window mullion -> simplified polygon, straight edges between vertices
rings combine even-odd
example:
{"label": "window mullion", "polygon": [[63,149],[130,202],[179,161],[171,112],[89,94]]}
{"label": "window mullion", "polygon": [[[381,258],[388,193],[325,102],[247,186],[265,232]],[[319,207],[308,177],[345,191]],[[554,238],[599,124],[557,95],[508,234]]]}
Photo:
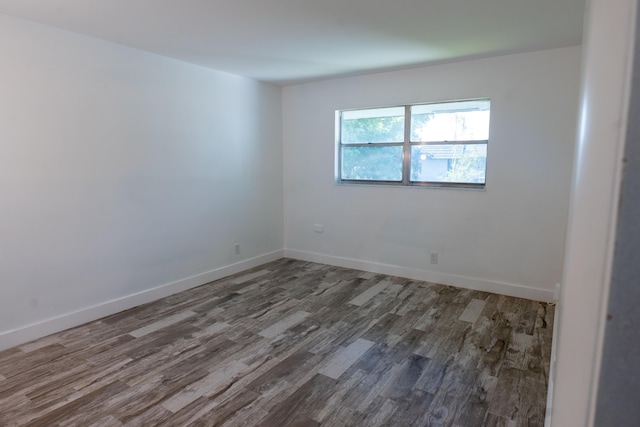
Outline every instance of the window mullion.
{"label": "window mullion", "polygon": [[405,110],[404,131],[402,172],[402,185],[409,185],[410,181],[411,149],[410,145],[411,123],[411,108],[409,105],[405,105]]}

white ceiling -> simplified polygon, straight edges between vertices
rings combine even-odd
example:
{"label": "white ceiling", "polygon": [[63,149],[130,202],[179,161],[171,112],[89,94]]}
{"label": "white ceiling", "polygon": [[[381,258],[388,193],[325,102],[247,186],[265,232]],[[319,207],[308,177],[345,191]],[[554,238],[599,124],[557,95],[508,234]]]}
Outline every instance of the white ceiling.
{"label": "white ceiling", "polygon": [[0,0],[0,13],[27,19],[216,69],[280,84],[448,61],[577,45],[581,43],[585,0],[233,0]]}

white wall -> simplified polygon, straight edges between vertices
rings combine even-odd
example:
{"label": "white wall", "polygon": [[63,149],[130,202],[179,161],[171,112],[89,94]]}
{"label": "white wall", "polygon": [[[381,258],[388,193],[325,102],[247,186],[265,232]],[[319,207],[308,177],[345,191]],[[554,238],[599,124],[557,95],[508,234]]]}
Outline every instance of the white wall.
{"label": "white wall", "polygon": [[[593,426],[598,379],[603,347],[603,331],[606,321],[614,248],[625,143],[628,119],[637,120],[628,116],[636,26],[637,0],[589,0],[585,23],[585,32],[580,130],[576,155],[568,230],[562,294],[560,302],[559,330],[550,426],[558,427]],[[626,349],[614,349],[622,353]]]}
{"label": "white wall", "polygon": [[[282,255],[283,227],[281,117],[281,88],[4,16],[0,16],[0,216],[0,349],[189,287]],[[235,255],[233,245],[240,242],[242,255]]]}
{"label": "white wall", "polygon": [[[284,186],[285,196],[285,255],[537,299],[552,300],[555,284],[561,281],[565,230],[578,106],[580,47],[559,49],[289,86],[283,90]],[[340,109],[459,99],[490,96],[492,104],[486,191],[334,185],[334,111]],[[440,252],[439,264],[429,265],[430,251]],[[324,234],[313,233],[314,223],[324,224]]]}

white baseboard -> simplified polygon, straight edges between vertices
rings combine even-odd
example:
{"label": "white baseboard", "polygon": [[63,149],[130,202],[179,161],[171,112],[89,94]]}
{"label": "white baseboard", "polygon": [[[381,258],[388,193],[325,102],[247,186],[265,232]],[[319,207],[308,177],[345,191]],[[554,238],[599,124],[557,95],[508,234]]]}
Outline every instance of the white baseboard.
{"label": "white baseboard", "polygon": [[476,290],[539,301],[550,302],[554,301],[554,291],[536,288],[515,284],[482,279],[458,275],[446,274],[433,271],[416,269],[370,261],[360,260],[304,251],[284,249],[284,257],[332,265],[349,268],[425,281],[469,289]]}
{"label": "white baseboard", "polygon": [[143,304],[189,289],[193,288],[254,267],[279,259],[283,257],[283,250],[279,250],[216,269],[177,281],[88,307],[15,329],[0,332],[0,351],[23,344],[42,337],[74,327]]}
{"label": "white baseboard", "polygon": [[397,276],[494,293],[540,301],[554,301],[554,291],[535,288],[514,284],[487,280],[457,275],[446,274],[369,261],[338,257],[317,253],[287,249],[272,252],[177,281],[78,310],[11,330],[0,332],[0,351],[113,314],[143,304],[258,266],[284,257]]}

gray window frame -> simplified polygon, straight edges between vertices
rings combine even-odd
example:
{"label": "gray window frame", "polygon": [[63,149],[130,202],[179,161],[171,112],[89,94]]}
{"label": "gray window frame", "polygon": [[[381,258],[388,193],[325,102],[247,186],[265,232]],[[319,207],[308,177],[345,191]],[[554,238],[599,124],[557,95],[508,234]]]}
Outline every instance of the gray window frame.
{"label": "gray window frame", "polygon": [[[470,101],[492,101],[487,97],[482,98],[475,98],[410,104],[336,110],[335,141],[336,145],[335,154],[335,183],[340,184],[369,185],[381,185],[411,187],[438,188],[454,188],[485,189],[488,165],[485,168],[485,181],[481,183],[464,183],[433,181],[411,181],[410,177],[411,169],[411,148],[415,146],[454,145],[461,145],[482,144],[487,146],[487,159],[488,155],[489,140],[469,140],[416,142],[411,142],[411,107],[423,105],[434,105]],[[341,140],[342,113],[350,111],[363,111],[382,108],[404,107],[404,140],[400,142],[350,143],[343,144]],[[402,146],[402,181],[342,179],[342,147],[384,147],[387,146]]]}

